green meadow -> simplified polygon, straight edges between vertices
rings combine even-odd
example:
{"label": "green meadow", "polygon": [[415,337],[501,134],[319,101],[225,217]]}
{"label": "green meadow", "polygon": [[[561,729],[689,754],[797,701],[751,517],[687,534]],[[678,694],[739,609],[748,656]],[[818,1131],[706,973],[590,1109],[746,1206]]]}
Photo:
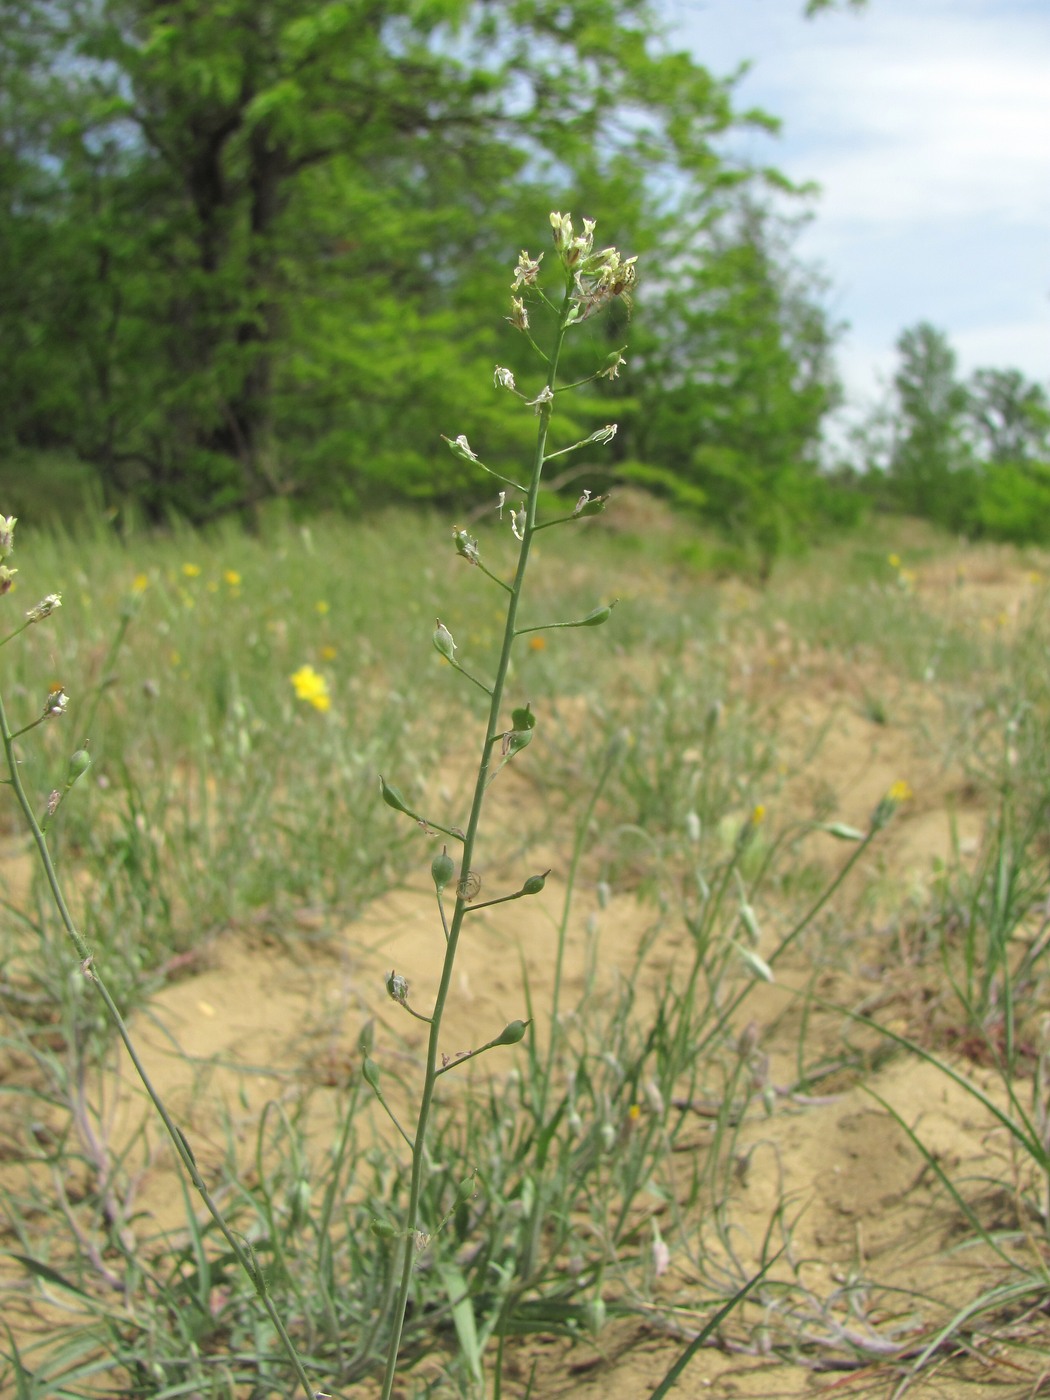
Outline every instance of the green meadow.
{"label": "green meadow", "polygon": [[[528,1029],[438,1080],[399,1383],[403,1396],[651,1394],[696,1337],[682,1385],[733,1383],[737,1394],[804,1393],[825,1374],[851,1373],[869,1394],[1034,1394],[1045,1368],[1048,1211],[1046,1044],[1050,687],[1046,668],[1048,556],[1004,546],[968,546],[899,518],[780,564],[765,589],[720,571],[716,545],[649,497],[624,491],[600,518],[538,536],[526,622],[578,616],[616,599],[607,625],[522,639],[507,692],[536,715],[535,741],[495,777],[473,901],[500,900],[532,873],[551,872],[537,897],[478,910],[467,924],[445,1032],[451,1062],[522,1020]],[[296,1394],[296,1380],[259,1300],[270,1298],[322,1393],[375,1395],[387,1345],[409,1163],[402,1127],[423,1051],[418,1021],[384,984],[395,971],[413,1009],[432,998],[443,944],[429,868],[463,813],[470,745],[485,699],[433,649],[437,613],[467,670],[488,674],[499,639],[493,584],[455,552],[453,523],[476,533],[489,568],[507,570],[515,542],[493,503],[475,522],[397,511],[359,523],[269,515],[259,531],[51,533],[18,523],[15,588],[2,600],[13,630],[39,597],[60,591],[62,606],[4,646],[1,691],[12,731],[34,722],[60,685],[68,706],[16,740],[21,781],[39,815],[62,794],[46,835],[76,923],[236,1238],[247,1243],[255,1272],[244,1273],[178,1168],[58,918],[14,801],[3,807],[2,1390],[17,1397],[265,1397]],[[380,799],[380,775],[433,824],[408,822]],[[91,766],[67,788],[70,753],[86,746]]]}

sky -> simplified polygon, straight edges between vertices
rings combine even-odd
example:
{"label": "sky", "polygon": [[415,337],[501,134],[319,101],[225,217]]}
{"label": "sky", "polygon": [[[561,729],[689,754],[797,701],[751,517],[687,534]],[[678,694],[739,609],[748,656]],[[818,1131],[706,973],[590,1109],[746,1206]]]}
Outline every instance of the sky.
{"label": "sky", "polygon": [[803,19],[804,0],[661,0],[673,48],[687,48],[716,75],[727,76],[746,60],[752,66],[737,88],[737,107],[760,106],[783,121],[776,138],[753,133],[734,138],[733,151],[820,185],[812,222],[797,245],[803,260],[819,265],[831,282],[827,303],[833,319],[850,323],[836,357],[854,415],[874,405],[884,393],[896,363],[894,343],[903,329],[925,319],[947,333],[964,375],[979,367],[1013,368],[1050,385],[1050,0],[871,0],[861,13],[826,13],[811,21]]}

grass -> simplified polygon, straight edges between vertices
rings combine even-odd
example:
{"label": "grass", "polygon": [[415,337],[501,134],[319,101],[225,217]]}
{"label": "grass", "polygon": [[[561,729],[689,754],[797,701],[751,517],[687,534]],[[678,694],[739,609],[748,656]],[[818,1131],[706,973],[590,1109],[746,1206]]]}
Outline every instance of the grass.
{"label": "grass", "polygon": [[[690,566],[690,529],[628,495],[578,541],[542,535],[534,616],[579,616],[599,596],[622,600],[598,645],[521,649],[513,686],[558,720],[538,731],[527,772],[493,786],[500,821],[484,853],[482,898],[495,897],[527,849],[555,868],[534,923],[479,913],[481,1007],[534,1020],[527,1040],[441,1081],[421,1207],[432,1237],[413,1272],[404,1341],[406,1394],[481,1394],[556,1394],[538,1337],[600,1347],[639,1319],[683,1348],[764,1267],[747,1303],[718,1325],[726,1346],[807,1366],[881,1366],[894,1386],[920,1385],[923,1367],[999,1328],[1034,1384],[1047,1258],[1045,972],[1050,724],[1042,561],[1003,550],[964,553],[929,531],[844,543],[784,565],[765,594]],[[71,693],[69,712],[20,744],[22,780],[40,808],[84,739],[93,765],[66,797],[50,834],[76,916],[124,1014],[138,1028],[239,946],[286,969],[354,965],[348,1003],[300,1000],[279,1050],[228,1081],[222,1064],[180,1056],[194,1141],[214,1193],[323,1390],[366,1395],[381,1369],[398,1269],[407,1162],[361,1071],[365,1050],[395,1116],[407,1110],[421,1039],[382,992],[381,959],[356,940],[387,890],[421,891],[439,842],[387,820],[375,779],[386,772],[437,821],[454,820],[467,777],[442,662],[428,651],[436,596],[463,655],[482,666],[498,646],[489,593],[448,547],[449,521],[397,514],[369,523],[266,521],[263,533],[113,537],[103,525],[72,537],[19,524],[17,609],[61,588],[63,609],[3,651],[5,705],[24,722],[58,681]],[[294,1383],[252,1285],[194,1201],[159,1219],[150,1180],[167,1172],[155,1130],[128,1107],[116,1046],[63,941],[10,803],[5,810],[2,1010],[6,1340],[0,1389],[21,1396],[289,1394]],[[837,1283],[811,1235],[791,1144],[828,1098],[866,1084],[883,1100],[930,1192],[912,1204],[955,1220],[942,1256],[965,1242],[982,1269],[962,1295],[933,1274],[901,1301],[864,1250]],[[953,1167],[879,1077],[888,1057],[935,1072],[965,1096],[1001,1148],[992,1162]],[[833,748],[839,733],[874,735],[873,788]],[[955,835],[934,853],[907,843],[929,813],[952,812]],[[885,830],[870,831],[878,799],[896,777],[916,789]],[[297,696],[291,677],[306,665],[325,680],[328,709]],[[556,949],[563,958],[556,1037],[550,1031]],[[915,576],[906,589],[885,559],[894,551]],[[433,975],[422,952],[411,995]],[[1002,586],[1023,604],[1003,621]]]}

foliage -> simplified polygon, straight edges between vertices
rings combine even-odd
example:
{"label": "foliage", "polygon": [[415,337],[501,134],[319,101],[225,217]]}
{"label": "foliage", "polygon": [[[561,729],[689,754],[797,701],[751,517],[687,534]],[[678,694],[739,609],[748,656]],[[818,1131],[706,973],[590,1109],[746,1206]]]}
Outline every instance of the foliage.
{"label": "foliage", "polygon": [[945,333],[924,322],[902,333],[898,341],[899,362],[891,401],[876,410],[854,435],[854,446],[868,474],[865,489],[898,509],[921,516],[968,535],[1021,543],[1050,541],[1050,398],[1042,384],[1029,382],[1019,370],[977,369],[965,382],[956,373],[956,357]]}
{"label": "foliage", "polygon": [[[512,804],[509,846],[538,842],[559,856],[544,904],[574,858],[572,896],[549,912],[589,949],[587,975],[564,986],[564,1035],[549,1071],[541,1038],[489,1055],[493,1074],[442,1078],[423,1208],[441,1225],[418,1260],[405,1354],[421,1360],[405,1391],[422,1397],[438,1356],[448,1393],[476,1394],[472,1362],[516,1338],[586,1340],[623,1313],[677,1334],[701,1330],[786,1241],[728,1339],[768,1363],[789,1354],[805,1365],[912,1365],[940,1331],[935,1298],[911,1296],[903,1338],[889,1288],[879,1290],[877,1255],[853,1260],[850,1288],[817,1282],[780,1176],[789,1133],[822,1111],[794,1093],[846,1092],[846,1080],[873,1081],[871,1048],[842,1046],[840,1010],[817,1032],[806,979],[822,988],[847,959],[863,964],[854,1013],[908,1029],[898,1053],[930,1055],[925,1036],[954,1048],[946,1072],[959,1075],[958,1047],[976,1044],[987,1098],[998,1053],[1010,1097],[1006,1122],[1017,1174],[977,1184],[929,1149],[955,1195],[952,1222],[978,1223],[996,1250],[997,1284],[984,1300],[958,1282],[956,1333],[967,1346],[966,1307],[981,1305],[980,1333],[1011,1316],[1011,1299],[1045,1296],[1045,1083],[1031,1072],[1046,1000],[1047,611],[1030,581],[1032,625],[1017,635],[975,625],[952,583],[943,617],[930,588],[903,586],[905,568],[928,566],[931,580],[1034,562],[1004,550],[954,551],[935,531],[877,520],[864,538],[782,565],[781,587],[720,587],[684,560],[695,526],[646,502],[621,500],[579,533],[549,529],[536,573],[536,617],[581,616],[592,598],[622,596],[606,634],[552,633],[558,644],[523,648],[513,680],[536,701],[535,796]],[[47,832],[120,1007],[144,1027],[158,988],[250,938],[254,958],[330,983],[336,959],[348,958],[360,986],[360,925],[346,924],[362,897],[401,884],[427,838],[415,828],[403,844],[378,806],[374,771],[395,772],[414,805],[456,783],[459,731],[419,655],[429,651],[434,609],[420,592],[452,594],[447,616],[463,655],[490,658],[491,583],[449,549],[447,522],[423,512],[300,524],[268,514],[260,538],[226,525],[202,535],[26,532],[8,608],[15,618],[54,582],[67,587],[62,609],[4,648],[4,704],[31,718],[56,667],[72,692],[66,715],[18,740],[23,783],[42,807],[87,733],[93,758]],[[6,1269],[18,1269],[4,1315],[0,1390],[78,1399],[123,1390],[159,1397],[293,1392],[252,1284],[213,1225],[191,1208],[183,1224],[160,1227],[139,1191],[167,1170],[142,1132],[124,1132],[113,1109],[118,1075],[88,986],[37,890],[6,889],[0,1029],[7,1069]],[[337,1394],[375,1377],[387,1332],[399,1241],[393,1238],[407,1181],[390,1132],[359,1069],[363,1040],[382,1068],[380,1086],[396,1104],[421,1049],[379,1012],[380,978],[359,1005],[329,1007],[314,989],[300,1004],[303,1054],[290,1078],[269,1084],[260,1110],[258,1066],[246,1066],[247,1110],[231,1093],[229,1112],[215,1108],[211,1065],[184,1061],[193,1119],[184,1125],[236,1233],[250,1240],[274,1303],[292,1322],[318,1384]],[[880,846],[830,826],[806,764],[821,742],[791,709],[803,693],[833,697],[845,672],[876,672],[892,698],[890,725],[912,727],[916,744],[966,753],[966,803],[979,802],[988,822],[974,859],[956,847],[921,897],[917,875],[904,880],[894,856],[880,877]],[[870,891],[891,882],[895,900],[809,921],[829,850],[858,852],[850,879]],[[608,978],[609,943],[626,910],[638,919],[638,953]],[[754,954],[787,986],[789,1040],[780,1038]],[[489,511],[485,561],[502,569],[512,550],[510,529]],[[292,677],[306,664],[327,679],[330,707],[299,697]],[[769,1202],[769,1230],[742,1228],[736,1211],[758,1189]],[[556,938],[530,925],[524,953],[543,965]],[[549,1017],[549,979],[532,985],[529,1015]],[[412,723],[404,698],[425,683],[428,712]],[[1004,1241],[1010,1200],[1025,1213],[1017,1242]],[[140,599],[116,652],[128,595]],[[586,638],[588,666],[560,640]],[[924,831],[935,799],[917,795]]]}
{"label": "foliage", "polygon": [[[700,211],[698,225],[682,227],[673,258],[664,263],[659,290],[641,318],[641,380],[633,422],[635,451],[643,463],[659,463],[664,476],[656,481],[647,469],[625,469],[624,475],[654,485],[669,483],[671,494],[684,504],[700,503],[702,516],[755,550],[759,575],[765,579],[781,550],[805,538],[820,517],[823,488],[819,471],[818,448],[822,419],[838,401],[839,389],[831,361],[832,330],[819,304],[820,285],[790,258],[791,225],[745,199],[734,201],[715,218],[708,209]],[[705,237],[710,251],[699,261],[692,250]]]}
{"label": "foliage", "polygon": [[[468,463],[433,472],[434,432],[493,361],[505,362],[510,340],[478,316],[519,229],[542,217],[559,189],[592,207],[612,207],[643,254],[666,239],[681,208],[714,207],[733,172],[718,153],[717,139],[732,126],[769,120],[733,111],[730,87],[662,40],[654,13],[643,0],[593,0],[569,7],[528,0],[502,7],[461,0],[425,5],[386,0],[363,16],[346,0],[207,0],[161,9],[142,0],[0,2],[0,69],[12,77],[0,102],[7,179],[0,280],[10,315],[0,342],[2,417],[11,440],[27,447],[73,449],[95,469],[111,506],[131,495],[154,520],[173,510],[197,521],[282,494],[346,508],[390,497],[449,499],[473,479]],[[512,451],[521,447],[520,430],[495,394],[457,426]],[[723,286],[734,274],[725,234],[713,250]],[[679,192],[657,212],[652,191]],[[736,317],[746,320],[746,287]]]}

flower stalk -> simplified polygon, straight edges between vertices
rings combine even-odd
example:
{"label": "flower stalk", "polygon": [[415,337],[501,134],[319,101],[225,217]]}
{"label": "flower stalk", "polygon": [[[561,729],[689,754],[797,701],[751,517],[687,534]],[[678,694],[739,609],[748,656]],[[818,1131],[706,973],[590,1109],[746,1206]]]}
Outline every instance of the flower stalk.
{"label": "flower stalk", "polygon": [[[622,283],[621,290],[634,281],[633,260],[622,262],[614,249],[592,254],[592,221],[584,221],[584,233],[575,238],[568,215],[552,214],[551,222],[564,277],[560,306],[551,302],[537,285],[539,261],[522,252],[515,270],[514,292],[525,287],[556,314],[550,352],[541,355],[546,371],[544,386],[527,404],[537,415],[538,423],[527,486],[521,486],[482,463],[465,438],[445,439],[454,454],[482,468],[523,497],[515,506],[509,506],[512,532],[519,545],[516,567],[509,585],[500,651],[491,687],[463,670],[455,657],[455,643],[448,629],[438,621],[433,646],[456,669],[487,693],[490,701],[468,820],[462,837],[461,878],[450,920],[440,897],[449,875],[443,863],[435,879],[445,941],[444,959],[430,1022],[423,1081],[413,1142],[412,1170],[403,1231],[402,1263],[381,1394],[382,1400],[391,1400],[420,1232],[420,1206],[425,1170],[427,1134],[437,1078],[454,1066],[496,1047],[514,1044],[524,1037],[528,1022],[512,1021],[497,1038],[449,1063],[442,1060],[440,1049],[442,1025],[464,921],[469,912],[540,892],[547,874],[529,877],[515,893],[474,906],[469,881],[486,791],[500,764],[528,743],[534,721],[529,710],[515,711],[515,728],[509,731],[500,722],[514,641],[526,633],[553,627],[597,626],[608,619],[612,605],[601,606],[580,620],[544,624],[544,628],[519,626],[518,619],[533,539],[538,530],[537,509],[544,463],[554,455],[547,452],[548,433],[556,397],[558,368],[567,331],[615,294],[613,284]],[[511,322],[533,345],[523,298],[513,297]],[[455,531],[456,550],[472,564],[478,564],[476,544],[465,532]],[[416,817],[398,793],[392,803],[383,784],[386,803]],[[496,384],[511,389],[509,372],[496,369]],[[607,442],[612,433],[605,429],[592,440]],[[507,496],[501,492],[500,515]]]}

